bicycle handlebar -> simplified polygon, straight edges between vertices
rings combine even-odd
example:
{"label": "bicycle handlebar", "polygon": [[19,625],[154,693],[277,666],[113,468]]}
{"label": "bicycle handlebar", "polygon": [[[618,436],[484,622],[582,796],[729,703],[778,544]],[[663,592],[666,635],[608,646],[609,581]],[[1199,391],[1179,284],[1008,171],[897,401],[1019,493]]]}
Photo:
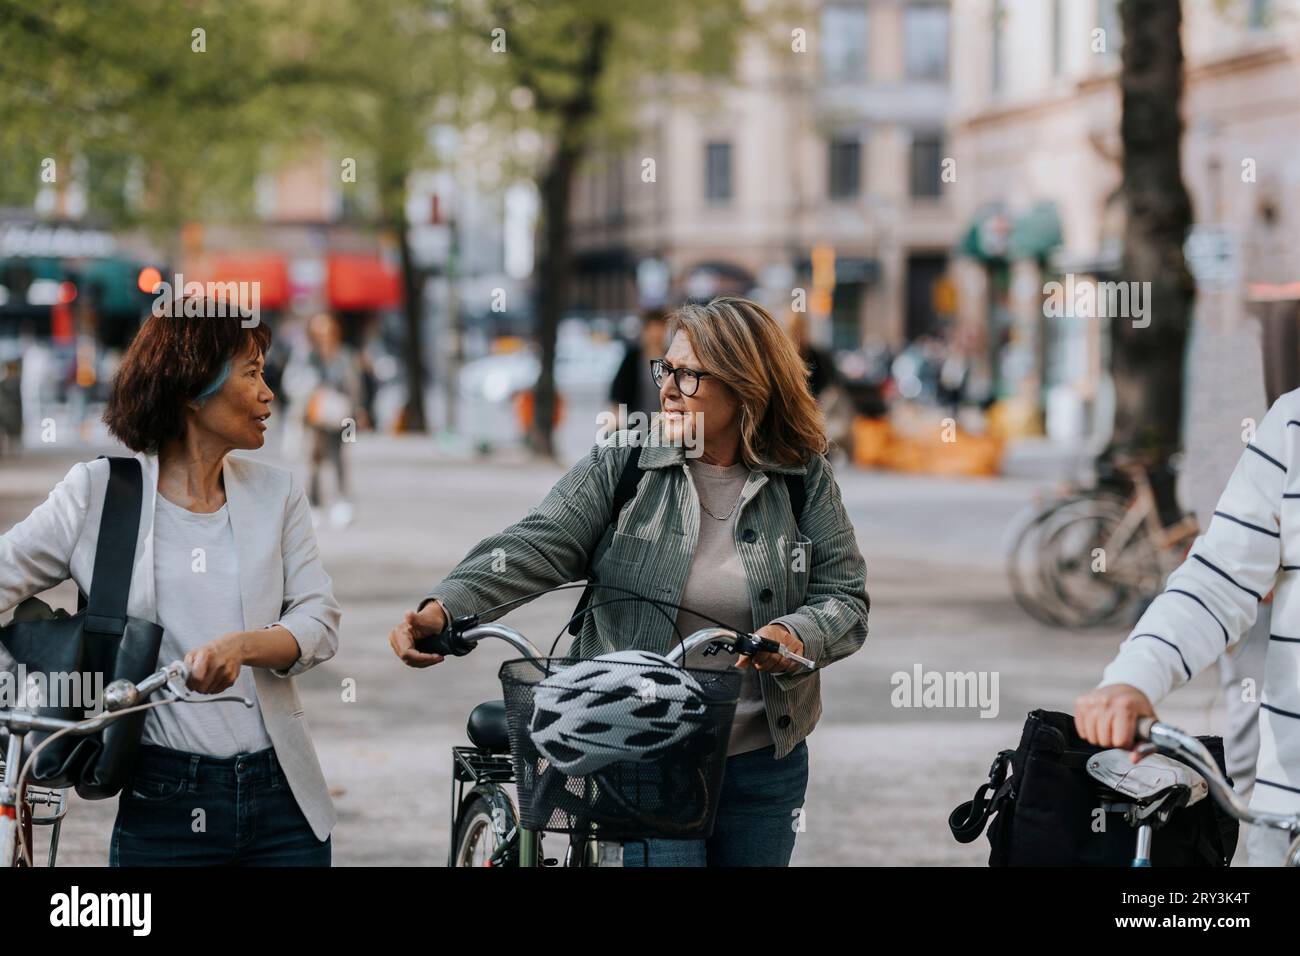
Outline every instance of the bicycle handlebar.
{"label": "bicycle handlebar", "polygon": [[[501,639],[511,644],[527,658],[538,659],[544,656],[517,630],[501,624],[479,624],[476,614],[454,619],[438,634],[414,641],[414,648],[423,653],[434,653],[446,656],[464,656],[474,649],[480,639],[490,637]],[[672,663],[680,664],[688,652],[701,645],[715,643],[721,645],[729,652],[752,656],[760,652],[774,652],[800,663],[811,670],[815,666],[811,660],[795,654],[779,642],[753,634],[744,634],[722,627],[708,627],[694,633],[680,643],[675,644],[666,656]]]}
{"label": "bicycle handlebar", "polygon": [[237,695],[209,698],[202,701],[191,700],[184,684],[191,672],[182,660],[175,660],[135,684],[125,680],[114,681],[104,689],[103,700],[104,712],[82,720],[69,720],[41,715],[25,709],[0,709],[0,729],[25,733],[33,731],[51,733],[63,730],[77,736],[94,733],[119,716],[121,711],[137,706],[157,691],[167,687],[178,701],[190,703],[238,700],[251,708],[254,702]]}
{"label": "bicycle handlebar", "polygon": [[1150,717],[1140,717],[1136,727],[1136,738],[1145,745],[1141,750],[1158,752],[1187,764],[1204,777],[1214,798],[1226,812],[1242,822],[1294,832],[1300,829],[1300,821],[1295,814],[1281,814],[1252,811],[1249,806],[1231,786],[1204,744],[1193,736],[1171,725],[1160,722]]}

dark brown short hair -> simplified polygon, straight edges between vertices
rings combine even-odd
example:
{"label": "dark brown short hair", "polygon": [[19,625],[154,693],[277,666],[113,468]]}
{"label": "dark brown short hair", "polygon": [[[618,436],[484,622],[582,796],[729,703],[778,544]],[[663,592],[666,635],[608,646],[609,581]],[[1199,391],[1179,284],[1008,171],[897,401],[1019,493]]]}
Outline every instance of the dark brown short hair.
{"label": "dark brown short hair", "polygon": [[150,315],[140,328],[125,355],[114,380],[103,419],[111,433],[133,451],[156,452],[164,442],[185,437],[185,403],[198,397],[222,372],[226,363],[250,352],[254,348],[264,356],[272,339],[269,327],[260,323],[250,328],[244,328],[240,317],[173,317]]}

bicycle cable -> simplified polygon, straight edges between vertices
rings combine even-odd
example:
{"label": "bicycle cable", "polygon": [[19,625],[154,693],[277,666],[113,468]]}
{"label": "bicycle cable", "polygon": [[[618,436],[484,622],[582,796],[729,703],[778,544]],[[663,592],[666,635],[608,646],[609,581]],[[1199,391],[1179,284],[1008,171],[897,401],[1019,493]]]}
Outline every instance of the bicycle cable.
{"label": "bicycle cable", "polygon": [[[633,589],[611,584],[596,582],[573,582],[537,590],[476,612],[476,617],[492,613],[501,609],[512,609],[545,594],[565,590],[587,587],[618,591],[633,596],[626,600],[639,599],[654,606],[670,623],[677,637],[679,645],[684,645],[684,640],[675,619],[671,618],[664,608],[671,608],[691,614],[715,625],[737,633],[743,633],[741,629],[707,614],[674,602],[649,597]],[[571,623],[593,610],[596,605],[588,605],[568,620],[552,643],[550,652],[554,653],[556,647]],[[599,602],[603,605],[610,602]]]}

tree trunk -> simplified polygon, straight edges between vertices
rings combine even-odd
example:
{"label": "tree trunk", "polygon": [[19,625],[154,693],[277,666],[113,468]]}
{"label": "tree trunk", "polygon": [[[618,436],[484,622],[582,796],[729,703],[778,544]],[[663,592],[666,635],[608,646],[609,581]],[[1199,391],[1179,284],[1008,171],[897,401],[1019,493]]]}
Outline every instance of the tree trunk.
{"label": "tree trunk", "polygon": [[[1122,0],[1120,7],[1124,34],[1120,82],[1122,95],[1123,195],[1126,213],[1122,277],[1130,284],[1130,315],[1112,317],[1112,368],[1116,392],[1115,426],[1109,454],[1138,456],[1154,467],[1162,465],[1182,446],[1180,433],[1184,352],[1195,285],[1184,260],[1183,247],[1193,214],[1181,174],[1180,149],[1183,125],[1180,114],[1183,74],[1180,0]],[[1139,288],[1147,311],[1141,317],[1133,310],[1133,292]]]}
{"label": "tree trunk", "polygon": [[541,352],[540,371],[535,393],[534,419],[531,441],[535,454],[548,458],[555,458],[552,424],[556,402],[556,392],[554,372],[558,326],[569,291],[572,267],[568,216],[576,159],[573,151],[561,145],[556,151],[542,180],[543,250],[539,271],[537,336]]}
{"label": "tree trunk", "polygon": [[426,378],[424,362],[423,319],[423,285],[419,271],[413,260],[408,235],[408,224],[403,205],[399,205],[390,218],[398,240],[402,277],[404,323],[406,336],[405,365],[408,393],[404,416],[404,432],[427,433],[424,387]]}
{"label": "tree trunk", "polygon": [[604,69],[611,30],[608,22],[596,21],[586,37],[586,49],[576,81],[576,93],[559,106],[560,123],[556,147],[541,183],[543,248],[539,263],[537,298],[537,335],[541,351],[541,369],[535,391],[534,421],[531,439],[534,453],[547,458],[555,458],[552,422],[556,404],[556,393],[554,373],[557,332],[563,309],[568,300],[572,268],[569,215],[573,181],[588,135],[587,124],[596,111],[596,90]]}

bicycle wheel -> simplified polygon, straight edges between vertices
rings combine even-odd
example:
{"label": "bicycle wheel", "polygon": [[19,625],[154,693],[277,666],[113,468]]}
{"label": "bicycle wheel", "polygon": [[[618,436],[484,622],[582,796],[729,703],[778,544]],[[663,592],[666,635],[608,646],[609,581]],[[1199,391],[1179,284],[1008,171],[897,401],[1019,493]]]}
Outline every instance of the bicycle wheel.
{"label": "bicycle wheel", "polygon": [[1076,616],[1071,607],[1062,605],[1049,579],[1043,578],[1043,545],[1058,526],[1079,515],[1091,512],[1098,502],[1113,502],[1122,507],[1122,500],[1109,493],[1079,493],[1069,495],[1049,503],[1046,507],[1032,506],[1009,526],[1011,543],[1007,553],[1006,570],[1013,597],[1019,606],[1034,619],[1050,626],[1067,628],[1077,626]]}
{"label": "bicycle wheel", "polygon": [[[1144,590],[1135,583],[1133,570],[1151,559],[1150,547],[1144,545],[1145,530],[1140,524],[1126,540],[1116,543],[1115,535],[1127,518],[1127,509],[1115,502],[1098,500],[1090,510],[1075,514],[1057,525],[1045,539],[1040,552],[1040,567],[1044,587],[1057,601],[1058,614],[1076,628],[1099,626],[1116,621]],[[1119,554],[1106,553],[1118,545]]]}
{"label": "bicycle wheel", "polygon": [[[517,830],[518,822],[513,804],[501,794],[494,794],[486,787],[475,787],[463,801],[454,837],[455,853],[453,859],[456,867],[488,866],[512,830]],[[501,860],[495,865],[504,865]]]}

